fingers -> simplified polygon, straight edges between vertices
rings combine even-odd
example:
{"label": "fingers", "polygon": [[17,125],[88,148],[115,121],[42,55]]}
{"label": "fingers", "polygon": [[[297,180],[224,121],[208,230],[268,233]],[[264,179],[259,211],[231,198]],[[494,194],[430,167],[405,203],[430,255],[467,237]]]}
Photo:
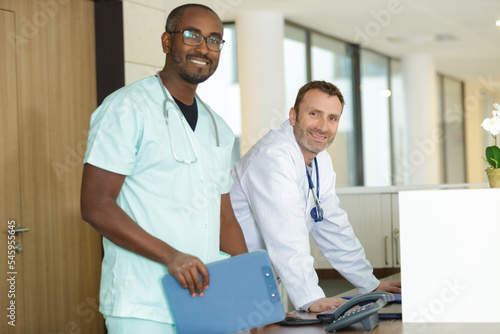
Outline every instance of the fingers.
{"label": "fingers", "polygon": [[386,282],[382,282],[376,290],[377,291],[382,291],[394,293],[401,293],[401,282],[391,281],[384,281]]}
{"label": "fingers", "polygon": [[314,312],[320,312],[328,310],[337,308],[346,302],[344,299],[336,297],[331,297],[329,298],[322,298],[317,301],[314,303],[309,307],[309,311]]}
{"label": "fingers", "polygon": [[190,280],[188,280],[188,288],[191,296],[196,298],[196,292],[201,298],[204,294],[204,289],[207,289],[209,284],[209,276],[208,271],[204,264],[200,260],[196,259],[195,263],[189,263],[190,269],[189,267]]}
{"label": "fingers", "polygon": [[200,261],[200,265],[202,266],[199,266],[198,270],[201,275],[203,283],[203,289],[208,289],[209,287],[210,279],[208,270],[204,264]]}
{"label": "fingers", "polygon": [[204,294],[204,290],[209,288],[209,274],[206,267],[198,258],[184,254],[174,262],[167,266],[170,272],[178,281],[183,288],[188,289],[189,293],[192,297],[196,297],[197,293],[201,298]]}
{"label": "fingers", "polygon": [[397,286],[389,286],[387,290],[387,292],[396,293],[401,293],[401,288]]}

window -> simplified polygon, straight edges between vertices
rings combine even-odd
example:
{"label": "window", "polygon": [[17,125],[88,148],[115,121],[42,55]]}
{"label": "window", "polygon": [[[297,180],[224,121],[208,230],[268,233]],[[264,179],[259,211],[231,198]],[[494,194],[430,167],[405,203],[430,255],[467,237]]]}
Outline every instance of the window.
{"label": "window", "polygon": [[294,104],[298,90],[308,81],[307,66],[306,41],[307,37],[306,31],[289,25],[285,25],[285,37],[283,46],[284,50],[284,65],[285,87],[285,108],[291,108]]}
{"label": "window", "polygon": [[363,151],[363,164],[364,186],[389,186],[392,184],[391,163],[391,142],[390,135],[389,98],[391,94],[389,83],[389,61],[388,57],[366,50],[362,50],[360,55],[361,87],[362,127]]}
{"label": "window", "polygon": [[336,182],[337,186],[344,186],[355,185],[356,163],[355,147],[354,111],[354,107],[352,88],[351,59],[348,53],[347,44],[319,34],[313,33],[311,36],[311,64],[312,80],[324,80],[335,84],[340,90],[345,100],[345,104],[337,133],[334,142],[327,150],[330,153],[337,176]]}

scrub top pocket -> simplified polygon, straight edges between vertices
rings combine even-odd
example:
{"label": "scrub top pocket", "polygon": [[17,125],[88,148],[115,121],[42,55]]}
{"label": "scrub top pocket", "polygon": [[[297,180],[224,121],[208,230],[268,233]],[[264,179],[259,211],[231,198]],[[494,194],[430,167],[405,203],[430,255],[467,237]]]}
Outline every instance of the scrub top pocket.
{"label": "scrub top pocket", "polygon": [[224,148],[202,144],[203,147],[202,152],[204,164],[203,168],[208,173],[205,173],[207,190],[215,195],[219,195],[227,193],[230,191],[232,183],[232,178],[230,175],[230,164],[229,164],[231,152]]}

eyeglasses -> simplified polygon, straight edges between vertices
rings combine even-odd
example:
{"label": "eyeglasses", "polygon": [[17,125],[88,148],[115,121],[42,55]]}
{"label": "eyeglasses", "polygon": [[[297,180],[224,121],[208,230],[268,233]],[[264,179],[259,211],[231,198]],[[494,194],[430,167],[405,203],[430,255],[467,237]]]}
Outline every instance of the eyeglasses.
{"label": "eyeglasses", "polygon": [[212,51],[220,52],[222,49],[225,41],[222,39],[217,37],[211,36],[206,37],[198,33],[194,32],[190,30],[184,30],[180,31],[176,31],[170,32],[171,34],[178,33],[183,33],[183,40],[184,44],[192,46],[197,46],[201,44],[204,38],[207,44],[207,48]]}

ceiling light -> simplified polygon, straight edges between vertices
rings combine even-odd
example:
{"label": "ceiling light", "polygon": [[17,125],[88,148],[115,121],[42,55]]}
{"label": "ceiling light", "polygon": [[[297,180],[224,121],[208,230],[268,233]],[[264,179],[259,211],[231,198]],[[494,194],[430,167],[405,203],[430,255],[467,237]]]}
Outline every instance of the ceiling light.
{"label": "ceiling light", "polygon": [[386,41],[387,40],[394,43],[403,44],[415,44],[428,43],[439,42],[454,41],[458,39],[455,36],[449,33],[438,33],[433,35],[410,35],[392,36],[386,37]]}
{"label": "ceiling light", "polygon": [[496,22],[496,26],[500,26],[500,20],[497,20]]}

